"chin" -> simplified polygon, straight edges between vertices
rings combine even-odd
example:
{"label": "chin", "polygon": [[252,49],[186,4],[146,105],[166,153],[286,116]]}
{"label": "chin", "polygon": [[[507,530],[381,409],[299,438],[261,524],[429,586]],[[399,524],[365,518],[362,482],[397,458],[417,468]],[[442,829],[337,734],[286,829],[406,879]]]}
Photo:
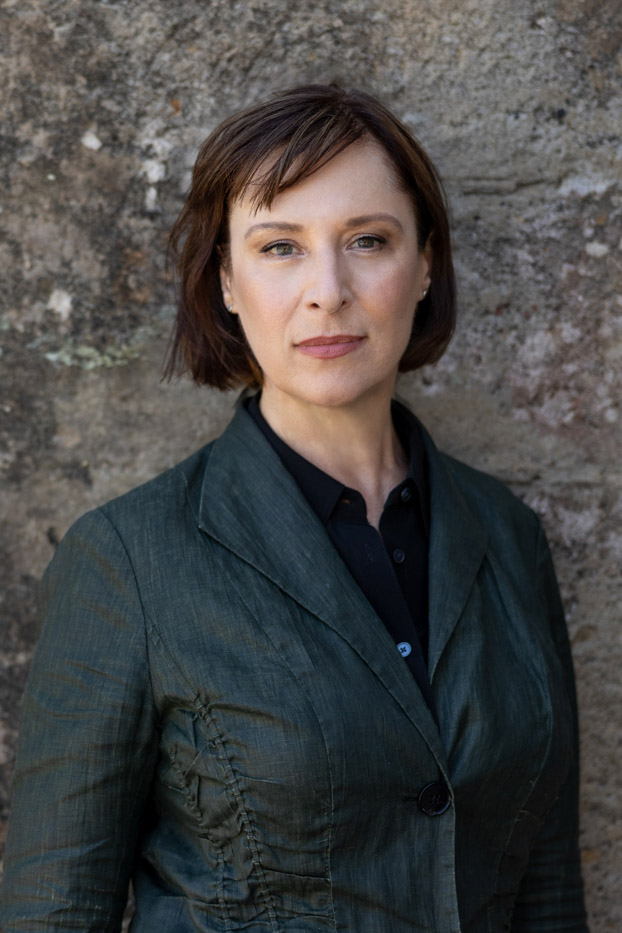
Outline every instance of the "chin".
{"label": "chin", "polygon": [[300,398],[308,404],[326,408],[335,409],[348,407],[373,396],[374,391],[378,391],[378,386],[360,385],[353,385],[350,381],[345,380],[331,385],[315,386],[307,392],[300,393]]}

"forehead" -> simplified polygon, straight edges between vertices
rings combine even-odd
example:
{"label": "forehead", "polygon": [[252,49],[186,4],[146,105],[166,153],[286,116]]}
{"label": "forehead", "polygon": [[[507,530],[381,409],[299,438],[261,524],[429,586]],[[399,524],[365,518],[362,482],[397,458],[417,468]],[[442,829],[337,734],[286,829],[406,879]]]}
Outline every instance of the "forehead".
{"label": "forehead", "polygon": [[404,189],[389,157],[378,143],[365,138],[351,144],[331,158],[317,169],[305,175],[294,184],[279,191],[269,205],[261,205],[261,198],[266,181],[278,157],[278,153],[266,160],[256,171],[245,193],[233,201],[230,212],[230,223],[269,214],[270,218],[289,213],[302,213],[310,216],[320,213],[339,214],[342,210],[362,214],[392,209],[414,214],[410,196]]}

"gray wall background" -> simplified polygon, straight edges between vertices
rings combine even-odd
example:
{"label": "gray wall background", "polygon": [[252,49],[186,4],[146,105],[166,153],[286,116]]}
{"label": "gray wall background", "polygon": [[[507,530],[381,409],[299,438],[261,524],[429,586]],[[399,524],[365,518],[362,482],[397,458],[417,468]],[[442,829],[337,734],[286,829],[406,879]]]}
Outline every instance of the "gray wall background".
{"label": "gray wall background", "polygon": [[158,381],[174,305],[164,272],[165,237],[181,202],[197,147],[209,130],[231,110],[296,81],[339,79],[378,91],[403,116],[439,164],[452,206],[461,307],[460,327],[451,349],[437,366],[403,379],[400,389],[444,449],[503,479],[541,515],[553,546],[571,631],[581,708],[583,787],[583,858],[593,933],[622,930],[621,562],[622,558],[621,378],[622,368],[622,192],[622,5],[613,0],[319,0],[314,5],[273,0],[166,3],[161,0],[5,0],[0,11],[2,148],[2,272],[0,428],[0,810],[4,827],[22,691],[36,634],[35,585],[63,532],[80,513],[156,474],[220,432],[230,417],[235,397]]}

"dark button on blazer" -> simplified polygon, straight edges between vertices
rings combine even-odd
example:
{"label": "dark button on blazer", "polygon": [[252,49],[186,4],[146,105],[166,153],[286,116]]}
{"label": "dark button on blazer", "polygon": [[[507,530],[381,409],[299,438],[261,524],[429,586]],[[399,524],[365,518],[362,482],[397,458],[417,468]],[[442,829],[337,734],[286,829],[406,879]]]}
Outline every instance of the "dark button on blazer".
{"label": "dark button on blazer", "polygon": [[62,542],[44,580],[45,621],[26,696],[0,915],[6,931],[119,931],[129,878],[133,874],[137,906],[133,933],[269,933],[415,933],[586,932],[577,850],[575,712],[570,654],[549,553],[536,516],[494,480],[438,453],[425,433],[431,494],[429,670],[440,722],[439,731],[392,639],[352,579],[296,485],[245,411],[240,409],[223,436],[170,472],[80,519]]}

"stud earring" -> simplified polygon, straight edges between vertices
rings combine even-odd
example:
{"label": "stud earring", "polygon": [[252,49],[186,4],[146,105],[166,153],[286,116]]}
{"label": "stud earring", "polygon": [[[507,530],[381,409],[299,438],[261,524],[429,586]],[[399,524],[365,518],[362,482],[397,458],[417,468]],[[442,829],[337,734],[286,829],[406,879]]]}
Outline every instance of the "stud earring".
{"label": "stud earring", "polygon": [[233,305],[231,304],[227,304],[226,306],[226,310],[230,313],[233,313]]}
{"label": "stud earring", "polygon": [[421,300],[425,299],[428,293],[429,288],[425,288],[423,291],[422,298]]}

